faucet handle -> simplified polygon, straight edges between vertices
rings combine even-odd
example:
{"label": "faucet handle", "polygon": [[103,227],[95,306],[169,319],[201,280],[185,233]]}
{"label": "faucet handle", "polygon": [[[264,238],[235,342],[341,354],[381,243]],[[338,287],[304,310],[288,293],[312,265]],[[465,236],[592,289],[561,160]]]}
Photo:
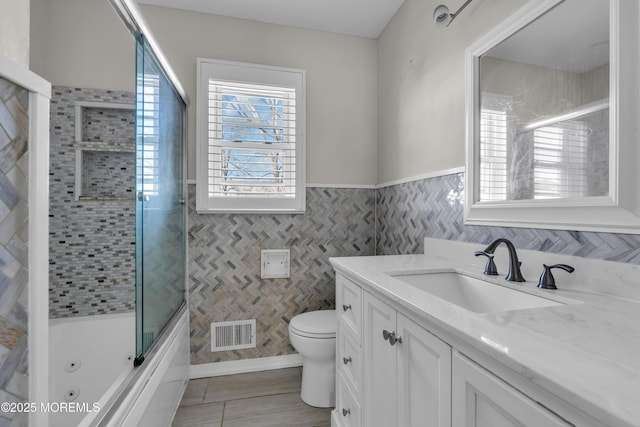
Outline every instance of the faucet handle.
{"label": "faucet handle", "polygon": [[487,275],[497,275],[499,274],[497,270],[497,268],[493,259],[494,257],[493,255],[483,251],[477,251],[473,253],[476,256],[484,256],[488,258],[485,268],[484,274]]}
{"label": "faucet handle", "polygon": [[559,268],[571,273],[576,270],[574,268],[568,265],[564,264],[560,264],[550,265],[543,264],[543,272],[540,277],[537,287],[544,289],[557,289],[555,284],[555,280],[550,270],[554,268]]}

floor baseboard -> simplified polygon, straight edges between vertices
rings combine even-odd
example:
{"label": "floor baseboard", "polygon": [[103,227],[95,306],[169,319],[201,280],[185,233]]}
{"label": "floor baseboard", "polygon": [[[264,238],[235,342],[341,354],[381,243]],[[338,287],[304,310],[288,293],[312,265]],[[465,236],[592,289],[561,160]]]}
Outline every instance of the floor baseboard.
{"label": "floor baseboard", "polygon": [[189,378],[193,379],[211,377],[235,374],[261,371],[302,366],[303,357],[299,354],[292,354],[288,355],[248,359],[191,365],[189,371]]}

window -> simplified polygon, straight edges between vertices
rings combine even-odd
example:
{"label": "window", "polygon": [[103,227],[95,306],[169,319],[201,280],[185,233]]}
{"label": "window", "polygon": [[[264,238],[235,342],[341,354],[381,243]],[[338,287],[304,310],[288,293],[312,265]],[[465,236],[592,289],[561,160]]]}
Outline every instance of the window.
{"label": "window", "polygon": [[590,139],[600,137],[592,135],[594,126],[590,121],[606,121],[609,117],[598,111],[580,120],[564,120],[549,124],[535,122],[520,128],[518,132],[514,132],[513,100],[507,96],[483,92],[480,116],[480,201],[485,202],[508,200],[570,198],[588,196],[597,191],[596,184],[588,182],[588,169],[597,167],[591,159]]}
{"label": "window", "polygon": [[480,116],[480,201],[495,201],[507,199],[507,171],[507,142],[511,133],[510,128],[512,101],[510,97],[489,93],[482,93],[482,105]]}
{"label": "window", "polygon": [[482,109],[481,113],[480,156],[481,160],[480,167],[480,199],[483,201],[506,200],[507,166],[507,114],[503,111],[487,109]]}
{"label": "window", "polygon": [[304,105],[305,71],[205,59],[198,59],[197,146],[197,189],[196,208],[198,212],[280,212],[285,213],[304,212],[305,206],[304,168],[305,164],[305,110]]}
{"label": "window", "polygon": [[158,195],[159,179],[159,88],[160,80],[158,75],[150,74],[140,74],[138,77],[139,81],[137,86],[139,92],[137,97],[138,125],[138,133],[141,138],[142,143],[138,145],[139,152],[137,158],[139,163],[137,167],[138,171],[138,189],[141,189],[145,197]]}
{"label": "window", "polygon": [[588,195],[587,178],[589,162],[588,147],[590,129],[585,123],[578,121],[568,121],[549,126],[545,126],[534,130],[534,199],[581,197]]}

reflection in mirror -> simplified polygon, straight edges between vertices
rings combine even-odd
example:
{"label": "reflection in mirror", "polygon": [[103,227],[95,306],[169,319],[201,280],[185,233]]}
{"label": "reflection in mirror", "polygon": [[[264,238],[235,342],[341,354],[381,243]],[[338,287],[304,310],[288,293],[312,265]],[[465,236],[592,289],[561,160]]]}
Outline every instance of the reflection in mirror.
{"label": "reflection in mirror", "polygon": [[478,118],[480,145],[478,164],[479,168],[479,202],[596,197],[609,195],[609,2],[605,0],[565,0],[482,55],[479,61],[480,113]]}

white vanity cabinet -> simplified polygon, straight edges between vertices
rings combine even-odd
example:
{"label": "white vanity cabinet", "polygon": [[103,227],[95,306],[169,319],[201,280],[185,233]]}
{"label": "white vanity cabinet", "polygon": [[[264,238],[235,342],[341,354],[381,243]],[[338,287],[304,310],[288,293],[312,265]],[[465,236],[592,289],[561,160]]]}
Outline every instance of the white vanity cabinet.
{"label": "white vanity cabinet", "polygon": [[373,427],[404,426],[408,427],[419,426],[445,427],[450,425],[451,404],[450,400],[451,380],[451,347],[381,300],[367,292],[363,292],[363,388],[364,392],[363,405],[363,417],[364,425]]}
{"label": "white vanity cabinet", "polygon": [[519,426],[532,427],[565,427],[573,425],[566,422],[559,417],[468,358],[455,352],[452,359],[453,366],[452,375],[452,427],[515,427]]}
{"label": "white vanity cabinet", "polygon": [[451,425],[451,347],[380,299],[368,293],[341,274],[337,274],[336,285],[336,308],[339,320],[337,342],[336,408],[332,415],[332,427],[355,427],[424,426],[443,427]]}
{"label": "white vanity cabinet", "polygon": [[[510,378],[506,372],[491,363],[493,373],[463,354],[464,350],[450,345],[446,337],[440,339],[412,319],[410,315],[390,299],[370,293],[366,285],[362,286],[337,272],[336,285],[336,309],[339,317],[336,345],[336,407],[332,414],[332,427],[412,427],[416,426],[441,427],[556,427],[573,425],[501,378]],[[567,418],[576,420],[575,425],[593,426],[600,424],[590,422],[573,411]]]}

